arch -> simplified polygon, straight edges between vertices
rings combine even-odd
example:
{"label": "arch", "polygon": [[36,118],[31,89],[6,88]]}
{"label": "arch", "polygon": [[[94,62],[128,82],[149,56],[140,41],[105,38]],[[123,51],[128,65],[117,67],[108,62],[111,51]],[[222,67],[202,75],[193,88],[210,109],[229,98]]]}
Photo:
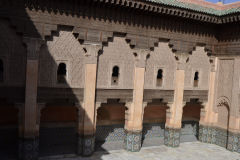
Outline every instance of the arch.
{"label": "arch", "polygon": [[201,116],[201,111],[204,106],[203,104],[205,104],[202,102],[198,100],[200,99],[195,98],[191,98],[188,100],[183,105],[182,119],[182,123],[181,130],[182,134],[180,138],[180,142],[191,142],[199,140],[199,128]]}
{"label": "arch", "polygon": [[61,62],[63,63],[61,63],[58,65],[57,74],[57,82],[60,83],[66,83],[67,68],[65,63]]}
{"label": "arch", "polygon": [[217,99],[217,107],[223,106],[223,105],[227,107],[228,109],[229,110],[230,110],[229,106],[230,108],[230,101],[227,97],[223,96]]}
{"label": "arch", "polygon": [[157,78],[156,85],[159,87],[161,87],[163,83],[163,70],[161,69],[159,69],[157,73]]}
{"label": "arch", "polygon": [[114,66],[112,70],[112,77],[111,84],[113,85],[117,85],[119,81],[119,67],[118,66]]}
{"label": "arch", "polygon": [[124,141],[124,136],[125,136],[124,132],[125,116],[126,108],[124,104],[117,102],[110,102],[102,104],[97,110],[96,133],[96,150],[101,150],[101,148],[112,150],[113,149],[122,149],[122,148]]}
{"label": "arch", "polygon": [[146,107],[144,109],[143,118],[143,122],[142,141],[142,145],[145,146],[155,146],[162,145],[164,140],[164,134],[166,119],[167,105],[160,100],[155,100],[151,103],[148,103]]}
{"label": "arch", "polygon": [[0,101],[0,118],[1,116],[0,123],[0,153],[1,159],[14,159],[18,157],[18,144],[19,138],[18,140],[19,128],[19,109],[15,106],[12,104],[7,103]]}
{"label": "arch", "polygon": [[0,59],[0,83],[3,82],[4,82],[4,64],[2,59]]}
{"label": "arch", "polygon": [[39,142],[39,150],[40,156],[47,156],[61,154],[74,154],[77,150],[77,119],[78,111],[77,107],[71,104],[47,104],[41,111],[40,123]]}

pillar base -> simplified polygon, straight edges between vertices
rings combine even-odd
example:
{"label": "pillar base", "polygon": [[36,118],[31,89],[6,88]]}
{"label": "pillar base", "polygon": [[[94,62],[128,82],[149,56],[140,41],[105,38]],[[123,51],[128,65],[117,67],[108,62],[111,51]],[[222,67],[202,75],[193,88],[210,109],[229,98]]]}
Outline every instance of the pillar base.
{"label": "pillar base", "polygon": [[19,159],[22,160],[36,160],[38,159],[39,149],[39,139],[37,138],[33,138],[35,139],[20,139],[19,142]]}
{"label": "pillar base", "polygon": [[77,151],[76,152],[78,155],[82,155],[83,151],[83,136],[78,134],[77,135]]}
{"label": "pillar base", "polygon": [[228,142],[227,149],[234,152],[239,152],[240,154],[240,134],[233,133],[229,132],[228,137]]}
{"label": "pillar base", "polygon": [[78,152],[82,153],[83,156],[90,156],[94,153],[95,147],[95,137],[94,135],[88,136],[84,135],[86,136],[82,136],[82,139],[80,136],[78,139],[78,143],[80,144],[77,144],[82,146],[82,148],[80,147],[78,147]]}
{"label": "pillar base", "polygon": [[200,125],[199,128],[199,141],[206,143],[216,144],[216,135],[217,131],[215,127],[212,127]]}
{"label": "pillar base", "polygon": [[167,128],[165,128],[164,135],[164,143],[166,146],[173,147],[178,147],[180,145],[180,141],[181,129]]}
{"label": "pillar base", "polygon": [[133,152],[137,152],[140,151],[142,142],[142,131],[129,131],[125,130],[124,148],[125,150]]}

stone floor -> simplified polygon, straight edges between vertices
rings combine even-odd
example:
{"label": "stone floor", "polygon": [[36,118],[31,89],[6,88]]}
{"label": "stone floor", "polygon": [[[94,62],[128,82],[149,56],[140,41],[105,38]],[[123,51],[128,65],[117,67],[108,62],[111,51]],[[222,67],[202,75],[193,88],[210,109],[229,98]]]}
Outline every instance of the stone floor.
{"label": "stone floor", "polygon": [[129,152],[122,150],[117,150],[105,152],[101,151],[97,152],[95,152],[93,156],[89,157],[71,157],[74,155],[57,156],[45,158],[41,158],[41,160],[240,160],[240,154],[235,152],[231,152],[223,148],[216,145],[209,144],[197,142],[188,142],[184,143],[181,143],[181,146],[177,148],[170,148],[163,145],[162,146],[152,147],[146,147],[142,148],[140,152]]}

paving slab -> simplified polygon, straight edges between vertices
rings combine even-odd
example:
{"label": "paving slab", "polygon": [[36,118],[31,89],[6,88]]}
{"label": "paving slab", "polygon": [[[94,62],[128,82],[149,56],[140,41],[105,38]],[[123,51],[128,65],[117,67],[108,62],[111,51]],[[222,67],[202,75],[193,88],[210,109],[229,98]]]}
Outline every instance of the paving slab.
{"label": "paving slab", "polygon": [[224,148],[220,147],[216,145],[203,143],[199,142],[184,142],[186,143],[181,143],[180,147],[176,148],[172,148],[164,146],[165,145],[150,147],[146,147],[142,148],[140,152],[129,152],[124,150],[102,151],[96,152],[90,157],[79,157],[72,155],[66,155],[51,157],[43,157],[39,159],[42,160],[240,160],[240,154],[238,153],[229,151]]}

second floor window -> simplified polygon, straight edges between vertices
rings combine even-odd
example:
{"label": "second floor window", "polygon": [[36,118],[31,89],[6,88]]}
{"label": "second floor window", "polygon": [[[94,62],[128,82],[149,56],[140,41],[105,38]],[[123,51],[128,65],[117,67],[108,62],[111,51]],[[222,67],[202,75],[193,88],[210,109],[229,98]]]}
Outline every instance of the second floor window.
{"label": "second floor window", "polygon": [[163,82],[163,70],[161,69],[159,69],[157,74],[157,78],[156,85],[159,87],[161,87]]}
{"label": "second floor window", "polygon": [[198,87],[199,79],[199,72],[197,72],[199,71],[195,72],[194,77],[194,85],[192,86],[197,87]]}
{"label": "second floor window", "polygon": [[65,63],[61,63],[58,65],[57,76],[57,82],[60,83],[66,83],[66,76],[67,72],[66,65]]}
{"label": "second floor window", "polygon": [[112,77],[111,84],[113,85],[117,85],[119,80],[119,67],[118,66],[114,66],[112,70]]}

